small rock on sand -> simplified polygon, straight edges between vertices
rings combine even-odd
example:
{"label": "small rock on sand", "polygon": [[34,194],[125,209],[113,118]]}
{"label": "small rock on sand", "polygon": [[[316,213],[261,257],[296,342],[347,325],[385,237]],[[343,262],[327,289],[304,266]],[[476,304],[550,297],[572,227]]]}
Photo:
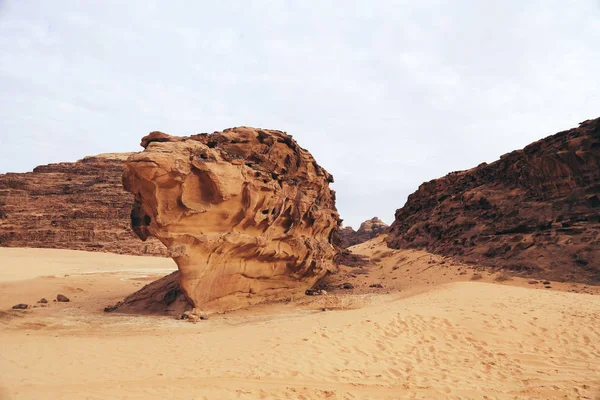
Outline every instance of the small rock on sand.
{"label": "small rock on sand", "polygon": [[342,286],[343,289],[352,289],[355,287],[350,283],[344,283]]}
{"label": "small rock on sand", "polygon": [[200,320],[208,320],[208,315],[202,312],[198,313],[194,311],[186,311],[177,319],[186,320],[189,322],[195,323],[199,321]]}
{"label": "small rock on sand", "polygon": [[119,301],[114,305],[106,306],[103,311],[107,313],[116,311],[123,303]]}
{"label": "small rock on sand", "polygon": [[528,284],[536,284],[539,282],[536,280],[530,280],[529,279]]}
{"label": "small rock on sand", "polygon": [[320,289],[309,289],[305,291],[305,295],[309,296],[313,296],[326,295],[327,293],[327,291]]}
{"label": "small rock on sand", "polygon": [[22,303],[15,305],[11,308],[16,310],[19,309],[28,309],[29,307],[29,305],[27,304]]}
{"label": "small rock on sand", "polygon": [[46,304],[48,303],[48,300],[44,298],[43,297],[40,301],[39,299],[39,303]]}
{"label": "small rock on sand", "polygon": [[69,302],[70,300],[69,298],[61,294],[58,294],[56,300],[60,302]]}

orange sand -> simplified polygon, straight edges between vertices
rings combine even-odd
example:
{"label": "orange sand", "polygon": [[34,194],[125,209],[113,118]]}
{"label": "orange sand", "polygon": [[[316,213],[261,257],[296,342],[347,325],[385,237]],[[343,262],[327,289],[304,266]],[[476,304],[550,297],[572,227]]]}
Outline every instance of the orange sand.
{"label": "orange sand", "polygon": [[[159,399],[170,398],[193,399],[484,399],[600,399],[600,296],[584,293],[570,293],[565,290],[596,292],[595,288],[553,283],[551,290],[516,279],[493,284],[495,277],[484,272],[481,281],[470,281],[473,271],[460,275],[468,267],[444,264],[423,252],[386,252],[377,239],[354,249],[379,261],[360,275],[344,270],[357,289],[352,291],[335,290],[325,296],[305,297],[286,303],[259,306],[250,310],[211,316],[209,320],[194,324],[168,317],[104,314],[101,309],[175,267],[171,260],[58,250],[22,249],[0,249],[0,399]],[[13,303],[34,303],[43,296],[50,300],[49,306],[20,311],[9,310]],[[58,292],[71,297],[70,303],[51,302]],[[384,282],[384,290],[367,289],[371,282]]]}

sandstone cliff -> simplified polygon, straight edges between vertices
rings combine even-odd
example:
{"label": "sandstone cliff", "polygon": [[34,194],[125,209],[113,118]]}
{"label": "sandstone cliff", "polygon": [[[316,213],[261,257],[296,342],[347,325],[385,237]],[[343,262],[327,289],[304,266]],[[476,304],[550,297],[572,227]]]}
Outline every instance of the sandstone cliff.
{"label": "sandstone cliff", "polygon": [[424,248],[435,253],[457,257],[463,260],[511,270],[534,276],[575,281],[600,282],[600,119],[584,121],[580,127],[559,133],[531,144],[523,149],[509,153],[489,165],[484,163],[470,170],[452,173],[444,177],[422,184],[416,192],[410,195],[405,206],[397,211],[387,241],[389,246],[395,248]]}
{"label": "sandstone cliff", "polygon": [[377,217],[375,217],[362,223],[356,232],[352,227],[344,227],[339,230],[340,247],[345,248],[359,244],[374,238],[380,234],[386,232],[390,227]]}
{"label": "sandstone cliff", "polygon": [[[340,221],[335,206],[334,192],[328,188],[333,177],[319,166],[310,154],[283,132],[242,127],[188,137],[175,137],[156,131],[141,140],[146,150],[133,155],[127,160],[123,180],[124,187],[134,195],[136,201],[132,214],[132,227],[142,240],[155,236],[164,244],[179,267],[178,279],[182,289],[194,306],[206,310],[224,310],[301,294],[332,270],[336,249],[331,245]],[[148,287],[142,292],[130,297],[119,309],[125,311],[146,300],[151,302],[162,301],[165,291],[163,287]],[[165,279],[165,285],[172,285],[174,278]],[[173,302],[177,294],[173,285],[171,292]]]}
{"label": "sandstone cliff", "polygon": [[87,157],[77,162],[68,162],[35,167],[34,172],[22,173],[10,173],[0,175],[0,247],[32,247],[114,252],[114,253],[138,255],[166,255],[166,248],[156,239],[142,244],[129,227],[130,214],[133,201],[130,194],[122,188],[121,181],[124,160],[133,153],[117,153]]}

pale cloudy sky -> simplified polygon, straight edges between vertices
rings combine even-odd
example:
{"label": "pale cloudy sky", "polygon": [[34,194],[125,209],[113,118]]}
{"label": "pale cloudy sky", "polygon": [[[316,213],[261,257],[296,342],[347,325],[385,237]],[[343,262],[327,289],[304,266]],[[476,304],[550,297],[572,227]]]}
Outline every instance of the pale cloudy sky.
{"label": "pale cloudy sky", "polygon": [[600,115],[600,0],[411,1],[285,0],[194,1],[106,0],[0,0],[0,173],[27,171],[40,164],[74,160],[97,153],[139,150],[139,139],[153,129],[183,136],[243,125],[286,130],[335,177],[339,211],[346,224],[354,226],[376,214],[390,224],[394,213],[419,184],[452,171],[473,167],[538,139]]}

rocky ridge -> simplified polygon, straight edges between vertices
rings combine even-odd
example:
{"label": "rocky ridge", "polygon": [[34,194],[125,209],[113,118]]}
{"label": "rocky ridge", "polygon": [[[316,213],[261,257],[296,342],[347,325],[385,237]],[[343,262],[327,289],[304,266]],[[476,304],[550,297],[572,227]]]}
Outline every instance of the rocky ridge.
{"label": "rocky ridge", "polygon": [[76,162],[68,162],[39,166],[31,172],[0,174],[0,247],[31,247],[113,252],[113,253],[137,255],[166,255],[165,247],[158,240],[151,240],[145,243],[140,242],[130,227],[130,215],[133,199],[122,187],[121,179],[124,160],[133,153],[112,153],[88,157]]}
{"label": "rocky ridge", "polygon": [[587,282],[600,282],[600,119],[584,121],[579,127],[558,133],[533,143],[522,149],[501,156],[499,160],[489,164],[484,163],[470,170],[451,173],[444,177],[422,184],[417,191],[409,196],[406,205],[397,211],[387,239],[388,245],[393,248],[421,248],[437,254],[451,256],[467,262],[510,270],[521,274],[559,280]]}

